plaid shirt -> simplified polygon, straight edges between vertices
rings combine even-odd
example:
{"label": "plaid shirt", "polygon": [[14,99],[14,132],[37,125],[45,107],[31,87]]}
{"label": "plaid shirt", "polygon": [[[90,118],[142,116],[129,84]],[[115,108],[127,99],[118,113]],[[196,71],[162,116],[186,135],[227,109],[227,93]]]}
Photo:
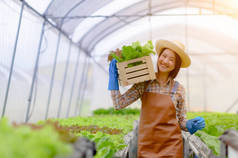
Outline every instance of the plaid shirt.
{"label": "plaid shirt", "polygon": [[[140,83],[134,84],[133,86],[122,95],[121,94],[119,90],[113,90],[111,91],[111,95],[115,109],[119,110],[126,107],[137,100],[138,99],[142,97],[145,88],[146,82],[142,82]],[[180,83],[177,88],[177,90],[173,97],[171,97],[172,100],[174,104],[176,111],[176,117],[180,126],[182,130],[187,131],[188,131],[186,127],[186,117],[185,98],[185,90],[184,88]],[[168,80],[167,84],[164,86],[160,86],[157,80],[152,80],[154,81],[149,82],[146,92],[152,92],[157,93],[164,94],[168,95],[171,88],[170,87],[171,80]]]}

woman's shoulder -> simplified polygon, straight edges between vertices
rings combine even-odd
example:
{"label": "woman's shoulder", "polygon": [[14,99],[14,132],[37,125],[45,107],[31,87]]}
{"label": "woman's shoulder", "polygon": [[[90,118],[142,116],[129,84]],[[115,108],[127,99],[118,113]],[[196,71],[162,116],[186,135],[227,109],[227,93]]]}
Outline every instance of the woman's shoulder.
{"label": "woman's shoulder", "polygon": [[145,86],[146,82],[145,80],[144,82],[134,83],[132,87],[136,89],[141,89]]}
{"label": "woman's shoulder", "polygon": [[149,80],[145,81],[137,83],[134,84],[133,87],[139,90],[140,88],[140,90],[144,90],[145,88],[146,87],[153,83],[155,81],[153,80]]}
{"label": "woman's shoulder", "polygon": [[184,94],[185,93],[185,89],[183,85],[183,84],[176,80],[175,79],[175,84],[177,84],[177,93],[180,94]]}
{"label": "woman's shoulder", "polygon": [[148,80],[146,81],[141,82],[133,84],[136,85],[144,85],[142,86],[149,84],[150,84],[156,80]]}
{"label": "woman's shoulder", "polygon": [[177,86],[182,87],[184,87],[182,83],[176,80],[174,80],[174,84],[177,84]]}

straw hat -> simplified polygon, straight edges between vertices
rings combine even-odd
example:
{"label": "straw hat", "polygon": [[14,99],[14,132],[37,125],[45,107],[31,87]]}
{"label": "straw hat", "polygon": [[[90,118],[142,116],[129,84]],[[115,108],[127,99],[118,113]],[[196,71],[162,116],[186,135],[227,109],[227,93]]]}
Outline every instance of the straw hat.
{"label": "straw hat", "polygon": [[191,62],[190,58],[185,51],[185,46],[181,43],[178,41],[173,41],[163,40],[160,40],[156,41],[156,51],[158,54],[159,55],[162,51],[163,49],[168,48],[172,50],[180,56],[182,62],[181,64],[181,68],[185,68],[189,66],[190,66]]}

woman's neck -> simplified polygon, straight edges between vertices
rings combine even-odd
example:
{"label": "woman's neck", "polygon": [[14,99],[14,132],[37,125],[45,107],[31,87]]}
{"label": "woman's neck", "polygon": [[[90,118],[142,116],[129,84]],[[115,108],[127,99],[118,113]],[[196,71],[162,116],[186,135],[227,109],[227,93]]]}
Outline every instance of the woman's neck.
{"label": "woman's neck", "polygon": [[168,79],[169,73],[158,72],[156,75],[156,77],[160,84],[161,83],[165,83]]}

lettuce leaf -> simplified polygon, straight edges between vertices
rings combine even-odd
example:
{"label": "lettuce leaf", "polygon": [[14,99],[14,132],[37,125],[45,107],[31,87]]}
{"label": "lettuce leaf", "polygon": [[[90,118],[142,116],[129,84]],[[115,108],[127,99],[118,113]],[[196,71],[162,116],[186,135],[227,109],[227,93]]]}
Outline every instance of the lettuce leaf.
{"label": "lettuce leaf", "polygon": [[149,40],[143,47],[139,41],[137,41],[132,43],[131,45],[127,46],[123,46],[121,50],[123,51],[121,53],[122,57],[123,58],[118,57],[114,52],[112,55],[112,57],[116,59],[118,62],[122,62],[127,61],[133,59],[139,58],[145,56],[149,56],[152,52],[152,54],[156,54],[155,53],[153,50],[154,47],[151,40]]}

